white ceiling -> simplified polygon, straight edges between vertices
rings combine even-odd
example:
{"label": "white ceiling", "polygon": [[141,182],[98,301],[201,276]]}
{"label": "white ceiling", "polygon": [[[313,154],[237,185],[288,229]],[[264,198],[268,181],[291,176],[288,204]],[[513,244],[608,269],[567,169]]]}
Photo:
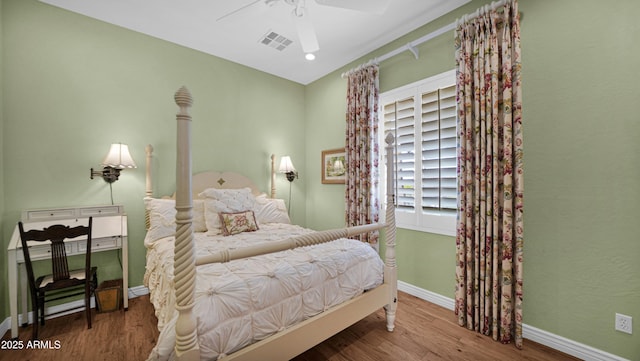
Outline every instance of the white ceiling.
{"label": "white ceiling", "polygon": [[[466,0],[391,0],[383,15],[320,5],[313,0],[306,0],[306,9],[317,35],[320,48],[314,61],[306,60],[298,41],[296,29],[291,18],[292,7],[281,0],[268,7],[264,0],[220,20],[219,18],[249,4],[255,0],[49,0],[39,0],[46,3],[219,57],[287,79],[303,84],[308,84],[470,1]],[[293,40],[292,44],[282,51],[261,44],[261,40],[270,30]]]}

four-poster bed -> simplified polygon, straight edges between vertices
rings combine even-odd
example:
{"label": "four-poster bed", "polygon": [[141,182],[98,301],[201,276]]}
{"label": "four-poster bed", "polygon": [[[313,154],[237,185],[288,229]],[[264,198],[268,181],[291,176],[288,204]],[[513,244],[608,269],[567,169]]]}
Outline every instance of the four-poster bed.
{"label": "four-poster bed", "polygon": [[[152,199],[151,158],[152,146],[147,146],[147,188],[145,201],[147,210],[147,270],[144,283],[149,287],[161,331],[158,342],[148,359],[288,360],[303,352],[381,308],[386,310],[388,331],[393,331],[397,300],[397,273],[395,255],[395,223],[391,171],[387,172],[387,199],[386,224],[374,224],[317,232],[289,224],[283,200],[274,199],[275,183],[274,157],[271,158],[271,198],[265,195],[248,179],[235,173],[208,172],[191,176],[190,132],[191,118],[188,112],[193,100],[187,89],[182,86],[175,95],[178,111],[176,185],[175,199]],[[346,238],[385,228],[386,256],[384,262],[368,244]],[[387,135],[387,155],[392,153],[393,136]],[[166,233],[175,225],[175,236]]]}

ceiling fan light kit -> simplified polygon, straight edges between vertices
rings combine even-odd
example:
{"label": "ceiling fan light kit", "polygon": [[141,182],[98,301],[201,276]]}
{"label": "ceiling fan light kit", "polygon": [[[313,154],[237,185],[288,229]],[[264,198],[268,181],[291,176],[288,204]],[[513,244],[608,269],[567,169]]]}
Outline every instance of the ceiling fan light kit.
{"label": "ceiling fan light kit", "polygon": [[[315,55],[320,49],[315,30],[312,22],[307,10],[305,0],[255,0],[218,18],[217,21],[223,20],[248,8],[261,2],[270,7],[274,6],[278,1],[282,1],[288,5],[293,6],[292,15],[292,19],[297,31],[299,41],[306,59],[311,60],[315,60]],[[380,14],[384,13],[391,0],[313,0],[319,5]]]}

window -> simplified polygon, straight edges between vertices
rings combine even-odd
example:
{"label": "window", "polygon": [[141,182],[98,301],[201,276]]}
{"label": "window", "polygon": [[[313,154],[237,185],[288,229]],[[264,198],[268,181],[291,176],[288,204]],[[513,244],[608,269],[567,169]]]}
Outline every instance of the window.
{"label": "window", "polygon": [[[455,235],[457,199],[457,117],[455,85],[455,71],[451,71],[383,93],[380,97],[380,127],[382,140],[388,131],[396,135],[395,149],[393,162],[395,167],[393,184],[396,194],[396,219],[398,227],[449,235]],[[385,184],[387,179],[381,179],[381,186]],[[381,178],[387,173],[380,171]],[[386,192],[386,185],[380,188]]]}

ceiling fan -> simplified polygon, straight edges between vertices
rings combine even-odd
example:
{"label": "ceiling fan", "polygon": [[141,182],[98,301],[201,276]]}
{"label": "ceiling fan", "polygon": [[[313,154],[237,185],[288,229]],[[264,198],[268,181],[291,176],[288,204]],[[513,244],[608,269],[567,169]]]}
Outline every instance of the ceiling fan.
{"label": "ceiling fan", "polygon": [[[280,1],[282,1],[293,8],[292,13],[292,19],[296,27],[301,46],[308,59],[312,59],[314,53],[319,50],[319,46],[314,28],[306,8],[305,0],[255,0],[216,19],[216,21],[222,20],[262,2],[269,7]],[[317,4],[325,6],[382,14],[386,9],[391,0],[314,0]]]}

